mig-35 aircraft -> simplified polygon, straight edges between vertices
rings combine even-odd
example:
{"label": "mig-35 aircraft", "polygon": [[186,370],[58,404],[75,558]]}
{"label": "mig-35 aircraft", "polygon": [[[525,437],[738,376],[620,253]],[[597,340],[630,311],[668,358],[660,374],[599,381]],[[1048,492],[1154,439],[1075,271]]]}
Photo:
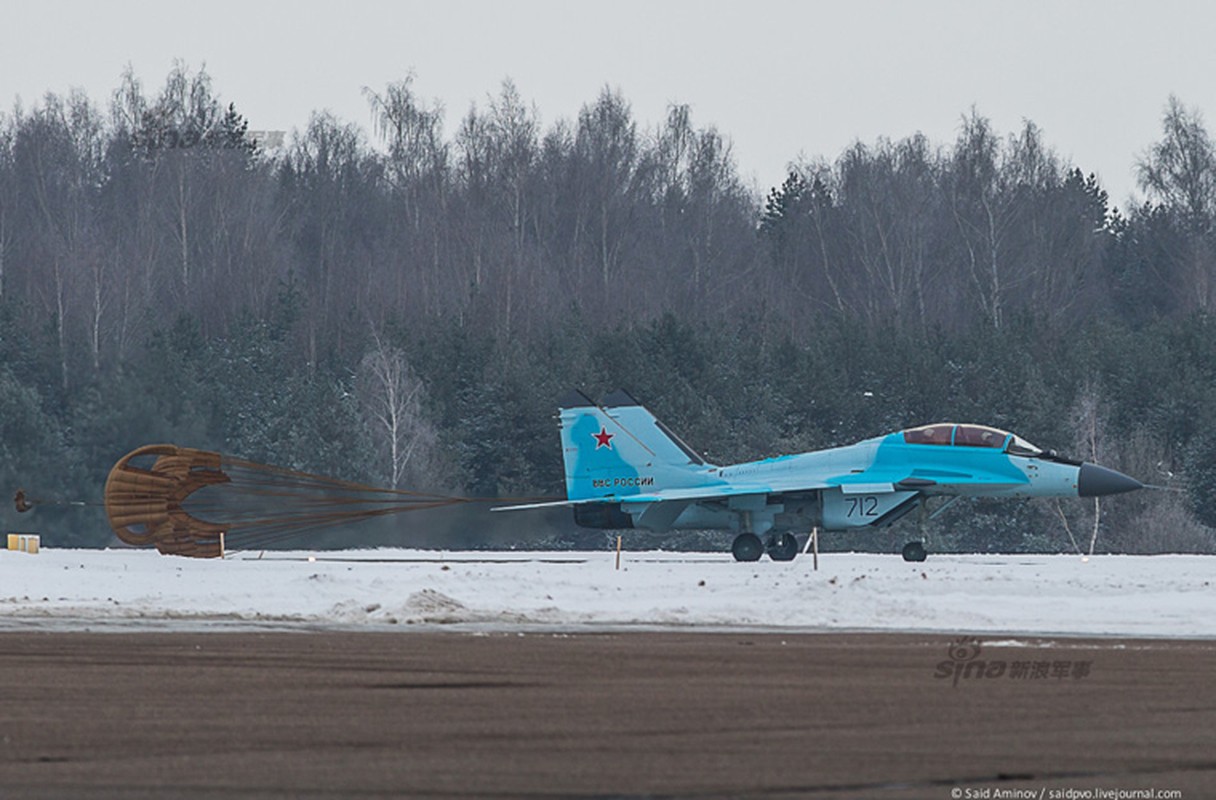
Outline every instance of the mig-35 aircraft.
{"label": "mig-35 aircraft", "polygon": [[[945,423],[927,425],[868,439],[852,445],[725,466],[710,465],[627,392],[617,390],[597,404],[580,392],[572,392],[559,402],[567,500],[505,507],[495,510],[516,510],[554,506],[572,506],[576,525],[605,529],[639,528],[659,532],[675,529],[724,529],[738,532],[731,549],[736,561],[757,561],[766,550],[774,561],[793,560],[800,548],[795,534],[817,526],[828,532],[890,525],[919,507],[923,521],[929,497],[946,498],[934,516],[959,497],[1095,497],[1140,489],[1144,485],[1127,475],[1095,464],[1072,460],[1035,446],[1016,435],[984,425]],[[923,534],[902,549],[905,561],[924,561],[926,554]]]}

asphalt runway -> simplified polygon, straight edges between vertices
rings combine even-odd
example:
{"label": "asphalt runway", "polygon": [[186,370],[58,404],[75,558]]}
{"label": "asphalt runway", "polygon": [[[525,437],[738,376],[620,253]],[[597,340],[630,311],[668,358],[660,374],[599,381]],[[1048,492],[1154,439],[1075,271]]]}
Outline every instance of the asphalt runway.
{"label": "asphalt runway", "polygon": [[0,798],[454,797],[841,797],[916,798],[1001,797],[993,789],[1073,792],[1145,789],[1191,800],[1216,795],[1216,641],[1054,640],[1047,646],[1001,645],[999,636],[954,646],[948,635],[728,633],[465,633],[403,632],[0,633]]}

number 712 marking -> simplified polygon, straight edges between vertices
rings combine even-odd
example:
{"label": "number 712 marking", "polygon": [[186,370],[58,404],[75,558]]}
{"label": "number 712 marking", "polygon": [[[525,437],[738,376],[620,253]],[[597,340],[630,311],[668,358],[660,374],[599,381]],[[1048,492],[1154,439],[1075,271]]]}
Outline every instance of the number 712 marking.
{"label": "number 712 marking", "polygon": [[878,498],[875,496],[857,496],[847,498],[848,505],[846,513],[846,517],[874,517],[878,516],[877,510],[878,506]]}

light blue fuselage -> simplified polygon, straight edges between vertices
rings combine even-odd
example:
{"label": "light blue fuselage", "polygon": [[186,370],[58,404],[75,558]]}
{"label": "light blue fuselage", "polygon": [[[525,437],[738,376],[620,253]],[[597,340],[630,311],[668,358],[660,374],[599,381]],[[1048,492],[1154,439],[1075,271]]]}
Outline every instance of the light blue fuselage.
{"label": "light blue fuselage", "polygon": [[561,410],[562,445],[566,470],[567,504],[575,506],[576,521],[591,527],[638,527],[661,531],[673,528],[740,530],[760,534],[771,531],[805,530],[814,525],[833,530],[890,524],[932,496],[1005,497],[1057,497],[1094,495],[1139,488],[1139,483],[1109,469],[1067,460],[1041,450],[1004,431],[980,425],[944,423],[897,432],[840,447],[725,466],[709,465],[628,394],[616,393],[599,406],[581,396]]}

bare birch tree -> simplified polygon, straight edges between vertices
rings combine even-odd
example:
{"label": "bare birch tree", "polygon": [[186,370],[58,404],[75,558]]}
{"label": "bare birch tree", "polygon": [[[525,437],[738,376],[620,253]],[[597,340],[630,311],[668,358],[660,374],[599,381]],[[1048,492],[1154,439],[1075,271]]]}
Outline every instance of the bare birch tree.
{"label": "bare birch tree", "polygon": [[[1080,389],[1071,414],[1071,421],[1075,435],[1074,444],[1075,451],[1078,456],[1094,463],[1104,463],[1106,452],[1106,416],[1100,388],[1092,383],[1087,383]],[[1101,498],[1093,497],[1092,511],[1084,512],[1082,518],[1090,524],[1090,539],[1087,553],[1092,556],[1101,524]]]}
{"label": "bare birch tree", "polygon": [[410,469],[428,458],[437,441],[437,432],[424,416],[422,406],[423,384],[410,367],[402,350],[387,344],[377,334],[374,338],[374,347],[362,358],[357,375],[357,391],[381,458],[387,467],[386,475],[392,488],[399,488]]}
{"label": "bare birch tree", "polygon": [[1198,110],[1185,108],[1177,97],[1170,96],[1162,123],[1162,139],[1153,145],[1137,164],[1138,181],[1141,187],[1169,213],[1170,217],[1179,222],[1182,234],[1153,269],[1162,285],[1171,287],[1180,309],[1210,312],[1216,305],[1216,281],[1212,278],[1216,259],[1212,234],[1216,224],[1216,143],[1209,134]]}

